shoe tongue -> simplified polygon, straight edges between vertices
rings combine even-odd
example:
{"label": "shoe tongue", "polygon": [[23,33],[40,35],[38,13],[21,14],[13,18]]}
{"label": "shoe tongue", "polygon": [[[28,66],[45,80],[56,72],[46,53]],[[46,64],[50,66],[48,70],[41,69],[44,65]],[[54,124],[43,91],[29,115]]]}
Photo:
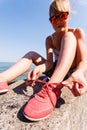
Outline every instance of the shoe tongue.
{"label": "shoe tongue", "polygon": [[46,102],[46,100],[50,100],[50,102],[51,102],[53,106],[55,106],[57,101],[60,96],[61,92],[61,89],[59,89],[58,90],[57,85],[59,86],[59,84],[57,83],[48,83],[50,84],[46,83],[48,84],[43,85],[41,91],[36,94],[35,97],[35,98],[41,102]]}
{"label": "shoe tongue", "polygon": [[61,91],[62,90],[56,88],[56,87],[51,89],[53,90],[50,92],[50,90],[48,94],[52,104],[54,105],[52,106],[55,106],[59,97],[60,97]]}
{"label": "shoe tongue", "polygon": [[54,106],[55,106],[57,101],[60,96],[61,92],[61,89],[59,89],[58,90],[57,85],[59,86],[59,84],[57,83],[49,83],[51,84],[46,84],[48,85],[44,87],[47,87],[47,91],[48,89],[47,93],[49,97],[51,102],[53,105]]}
{"label": "shoe tongue", "polygon": [[48,83],[48,86],[53,88],[57,88],[61,89],[63,85],[61,84],[63,83]]}

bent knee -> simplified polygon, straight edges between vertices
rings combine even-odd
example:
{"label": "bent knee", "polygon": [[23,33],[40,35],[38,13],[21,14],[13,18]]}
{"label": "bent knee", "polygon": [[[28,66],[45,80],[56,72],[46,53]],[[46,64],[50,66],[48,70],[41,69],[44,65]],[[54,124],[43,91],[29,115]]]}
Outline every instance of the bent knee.
{"label": "bent knee", "polygon": [[36,53],[33,51],[31,51],[27,53],[22,57],[27,58],[32,58]]}
{"label": "bent knee", "polygon": [[64,36],[66,38],[75,40],[76,38],[73,32],[66,32]]}
{"label": "bent knee", "polygon": [[73,32],[66,32],[64,35],[63,40],[67,43],[76,45],[77,44],[76,39],[76,38]]}

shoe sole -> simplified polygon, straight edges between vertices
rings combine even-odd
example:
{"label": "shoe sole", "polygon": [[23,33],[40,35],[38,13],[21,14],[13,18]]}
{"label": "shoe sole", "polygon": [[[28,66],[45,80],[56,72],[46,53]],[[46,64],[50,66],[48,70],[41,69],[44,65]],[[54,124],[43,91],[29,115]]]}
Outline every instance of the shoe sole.
{"label": "shoe sole", "polygon": [[38,121],[43,120],[49,117],[50,115],[49,113],[49,115],[42,118],[37,119],[28,117],[28,116],[23,113],[23,114],[25,117],[27,119],[31,121]]}
{"label": "shoe sole", "polygon": [[0,90],[0,94],[2,94],[8,92],[8,89],[3,89],[5,90]]}

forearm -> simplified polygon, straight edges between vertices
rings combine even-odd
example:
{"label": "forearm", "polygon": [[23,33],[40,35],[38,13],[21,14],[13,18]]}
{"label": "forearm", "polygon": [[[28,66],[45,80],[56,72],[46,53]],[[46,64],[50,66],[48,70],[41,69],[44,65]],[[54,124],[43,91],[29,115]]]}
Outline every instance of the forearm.
{"label": "forearm", "polygon": [[78,64],[78,65],[76,69],[77,70],[81,70],[79,71],[86,72],[87,70],[87,59],[86,59],[82,61]]}
{"label": "forearm", "polygon": [[49,62],[45,61],[45,62],[37,66],[32,70],[28,73],[28,80],[35,80],[39,78],[41,74],[48,70],[49,67],[50,69],[50,65]]}

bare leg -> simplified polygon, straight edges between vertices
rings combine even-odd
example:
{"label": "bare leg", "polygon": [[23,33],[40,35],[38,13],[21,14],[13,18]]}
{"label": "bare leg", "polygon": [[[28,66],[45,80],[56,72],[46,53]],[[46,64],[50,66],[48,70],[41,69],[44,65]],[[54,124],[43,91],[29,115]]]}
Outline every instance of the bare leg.
{"label": "bare leg", "polygon": [[14,79],[21,75],[29,69],[32,63],[36,63],[34,64],[38,65],[44,62],[45,60],[45,59],[35,52],[30,52],[28,53],[18,61],[18,62],[8,69],[0,74],[0,82],[7,81],[5,82],[9,82]]}
{"label": "bare leg", "polygon": [[49,82],[50,83],[57,83],[62,81],[69,70],[74,60],[76,52],[76,40],[73,34],[69,32],[67,32],[64,36],[61,42],[61,48],[59,58],[54,72]]}

